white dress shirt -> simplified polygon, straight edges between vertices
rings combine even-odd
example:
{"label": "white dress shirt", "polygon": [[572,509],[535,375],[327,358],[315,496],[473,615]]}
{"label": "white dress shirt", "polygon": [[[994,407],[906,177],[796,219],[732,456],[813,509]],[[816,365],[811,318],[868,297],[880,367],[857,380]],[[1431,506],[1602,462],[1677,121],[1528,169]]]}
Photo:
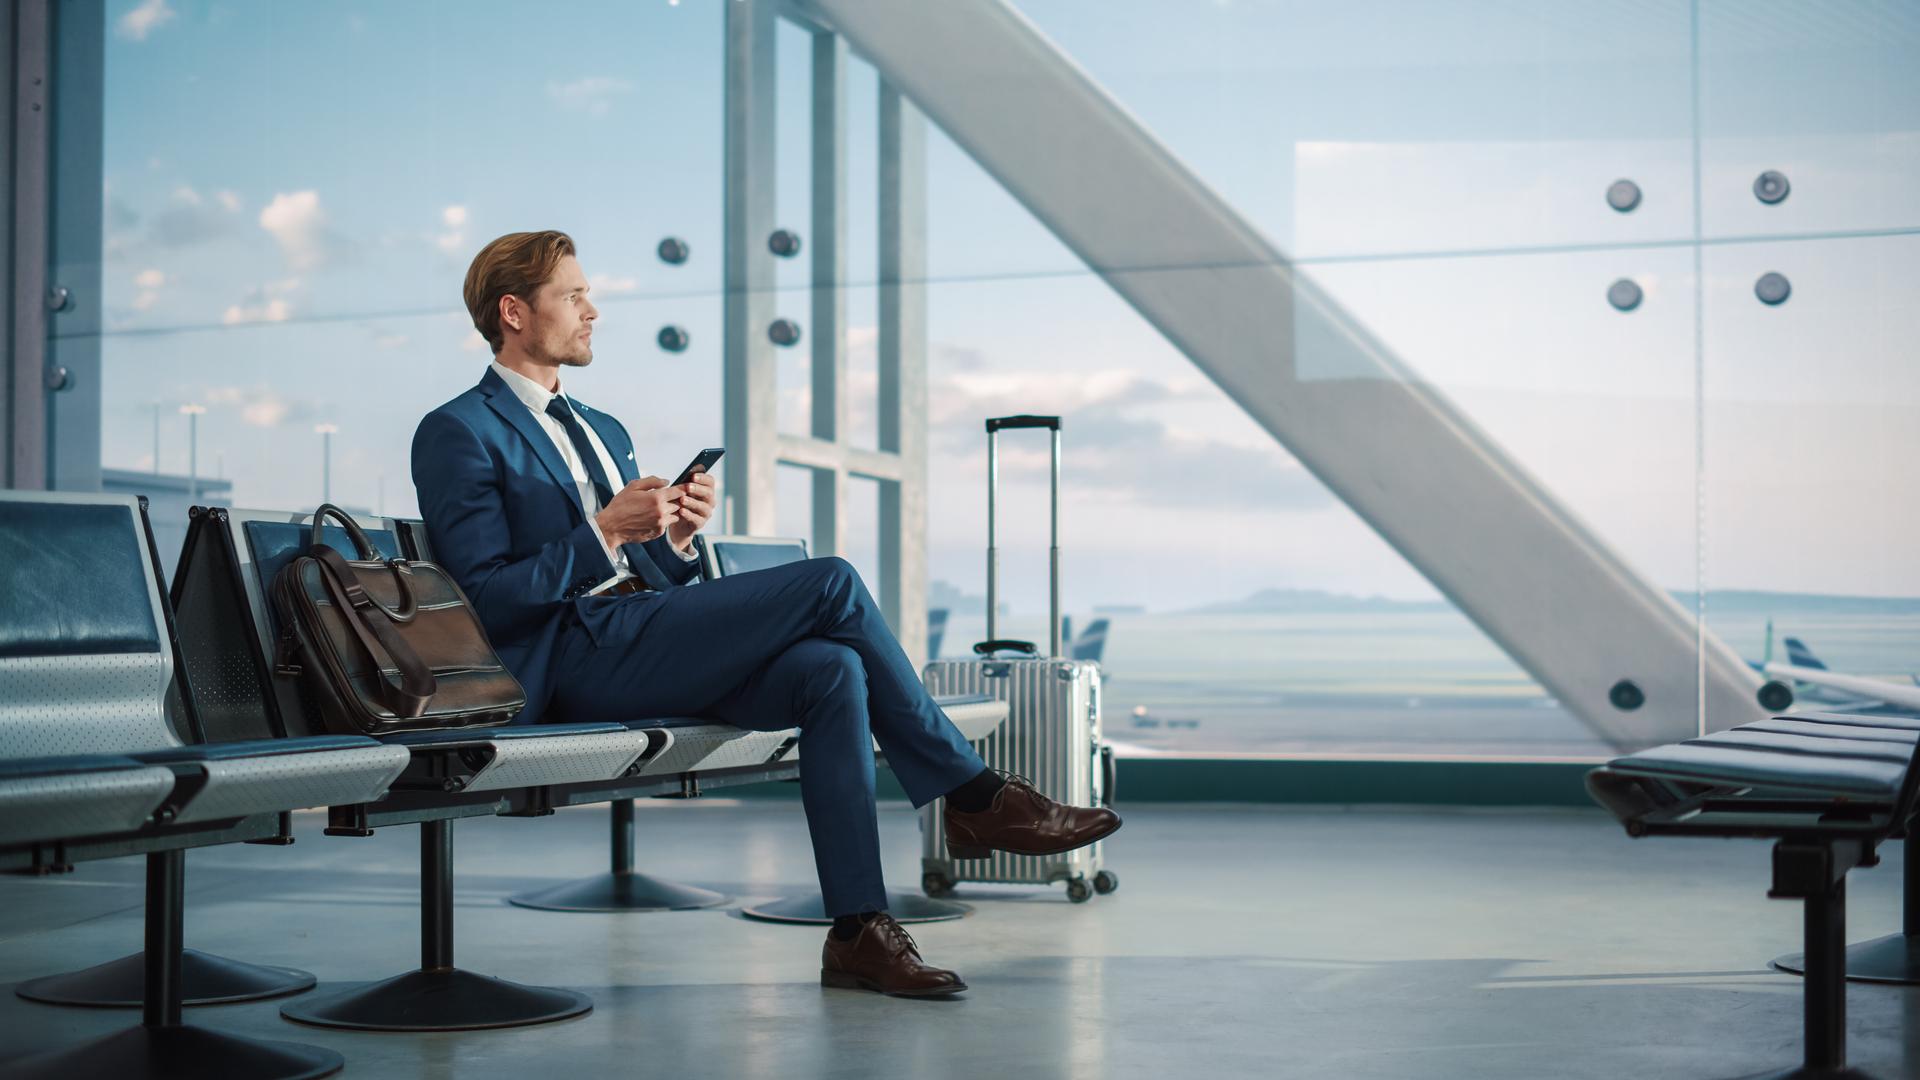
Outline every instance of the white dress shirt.
{"label": "white dress shirt", "polygon": [[[572,476],[589,526],[607,554],[614,570],[612,576],[596,585],[591,591],[600,592],[622,581],[636,577],[623,550],[608,543],[594,516],[603,508],[588,471],[576,450],[565,425],[546,411],[553,397],[565,395],[556,382],[556,392],[550,392],[532,380],[495,361],[491,365],[493,370],[531,412],[552,441]],[[618,492],[622,474],[592,424],[578,420],[609,484]],[[675,550],[683,561],[694,561],[698,556]],[[568,405],[579,419],[580,408],[568,398]]]}

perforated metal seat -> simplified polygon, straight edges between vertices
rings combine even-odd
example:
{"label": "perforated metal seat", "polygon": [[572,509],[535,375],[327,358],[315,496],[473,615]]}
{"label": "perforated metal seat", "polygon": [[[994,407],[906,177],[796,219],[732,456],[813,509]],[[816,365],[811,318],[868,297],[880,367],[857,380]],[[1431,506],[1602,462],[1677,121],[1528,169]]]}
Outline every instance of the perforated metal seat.
{"label": "perforated metal seat", "polygon": [[[406,764],[406,756],[367,739],[284,741],[228,748],[216,754],[186,744],[170,721],[165,703],[176,677],[168,611],[147,544],[141,505],[131,498],[0,491],[0,592],[9,598],[0,615],[0,761],[105,753],[136,760],[142,769],[114,768],[89,777],[70,772],[64,780],[44,773],[8,784],[20,804],[0,833],[42,832],[38,818],[81,811],[72,805],[81,789],[97,793],[96,816],[124,821],[164,772],[173,780],[148,811],[178,825],[327,805],[337,798],[377,799]],[[25,799],[29,783],[49,802],[42,808]],[[109,791],[120,792],[127,805],[114,805]]]}
{"label": "perforated metal seat", "polygon": [[64,1004],[144,1004],[143,1024],[89,1044],[0,1065],[9,1076],[138,1075],[321,1075],[342,1065],[339,1054],[322,1048],[235,1038],[181,1024],[185,971],[264,976],[260,997],[313,985],[304,972],[237,965],[198,953],[190,970],[182,946],[185,848],[209,843],[285,837],[284,812],[344,799],[377,800],[409,762],[407,751],[362,738],[285,739],[211,747],[186,743],[203,739],[177,659],[170,610],[163,598],[143,501],[121,497],[0,491],[0,738],[0,856],[14,866],[147,852],[147,951],[80,972],[29,981],[16,989],[22,996]]}

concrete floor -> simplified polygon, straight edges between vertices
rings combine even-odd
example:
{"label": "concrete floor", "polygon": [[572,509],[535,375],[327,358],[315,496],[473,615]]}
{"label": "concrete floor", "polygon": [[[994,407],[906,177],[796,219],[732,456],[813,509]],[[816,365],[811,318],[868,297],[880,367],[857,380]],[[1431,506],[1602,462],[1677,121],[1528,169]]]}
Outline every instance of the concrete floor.
{"label": "concrete floor", "polygon": [[[1184,806],[1133,808],[1107,856],[1123,883],[1117,895],[1071,906],[1060,890],[975,890],[976,915],[915,930],[928,959],[960,970],[974,988],[956,1001],[906,1001],[818,987],[819,929],[750,923],[733,909],[661,914],[558,914],[511,908],[504,894],[605,868],[606,812],[593,807],[538,820],[484,819],[457,825],[458,959],[471,971],[582,990],[597,1003],[584,1018],[534,1028],[423,1036],[330,1031],[283,1022],[276,1002],[188,1010],[190,1021],[252,1036],[323,1044],[346,1055],[349,1076],[378,1077],[1056,1077],[1338,1076],[1361,1078],[1707,1078],[1741,1076],[1799,1061],[1801,984],[1764,967],[1771,956],[1799,949],[1799,905],[1765,900],[1769,849],[1761,842],[1628,839],[1598,812]],[[225,847],[189,855],[187,941],[192,948],[314,971],[327,987],[397,974],[417,962],[417,829],[393,829],[366,840],[322,837],[317,815],[301,815],[294,848]],[[758,898],[811,887],[811,858],[798,802],[642,803],[642,863],[653,872]],[[120,859],[49,879],[0,878],[0,985],[107,960],[138,947],[141,863]],[[1848,994],[1851,1060],[1884,1078],[1920,1076],[1920,989],[1854,985]],[[37,1005],[0,993],[0,1059],[94,1036],[131,1022],[130,1013]],[[1852,875],[1852,940],[1898,928],[1899,851],[1882,867]],[[917,821],[905,806],[885,806],[882,827],[899,888],[917,883]]]}

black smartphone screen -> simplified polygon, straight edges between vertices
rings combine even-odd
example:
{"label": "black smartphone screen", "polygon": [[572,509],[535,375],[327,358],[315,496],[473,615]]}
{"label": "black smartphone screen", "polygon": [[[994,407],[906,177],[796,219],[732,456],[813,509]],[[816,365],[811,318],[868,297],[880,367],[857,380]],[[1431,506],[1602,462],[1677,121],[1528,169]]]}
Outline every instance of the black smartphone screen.
{"label": "black smartphone screen", "polygon": [[686,484],[697,472],[710,471],[712,467],[725,453],[724,448],[708,448],[700,452],[686,467],[670,486],[680,486]]}

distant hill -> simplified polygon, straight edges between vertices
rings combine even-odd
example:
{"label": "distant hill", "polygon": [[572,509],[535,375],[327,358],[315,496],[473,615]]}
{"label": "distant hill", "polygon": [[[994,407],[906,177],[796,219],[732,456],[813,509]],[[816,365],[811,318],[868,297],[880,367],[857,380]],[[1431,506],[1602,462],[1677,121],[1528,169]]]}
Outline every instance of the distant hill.
{"label": "distant hill", "polygon": [[[1783,615],[1802,613],[1894,615],[1920,615],[1920,597],[1874,597],[1743,590],[1708,591],[1706,601],[1709,621],[1714,614]],[[1685,609],[1692,610],[1695,604],[1695,593],[1675,590],[1672,595]]]}
{"label": "distant hill", "polygon": [[1189,609],[1187,613],[1224,614],[1292,613],[1410,612],[1434,612],[1451,610],[1451,606],[1443,601],[1404,601],[1378,596],[1359,596],[1322,590],[1269,588],[1260,590],[1242,600],[1217,603]]}
{"label": "distant hill", "polygon": [[[1920,615],[1920,597],[1871,597],[1743,590],[1726,590],[1707,593],[1709,620],[1716,614],[1779,616],[1807,614]],[[1188,609],[1185,613],[1214,614],[1259,614],[1384,612],[1409,613],[1453,610],[1446,601],[1407,601],[1378,596],[1362,596],[1318,590],[1268,588],[1236,601],[1221,602]],[[1675,590],[1669,593],[1686,610],[1694,610],[1695,594]]]}

